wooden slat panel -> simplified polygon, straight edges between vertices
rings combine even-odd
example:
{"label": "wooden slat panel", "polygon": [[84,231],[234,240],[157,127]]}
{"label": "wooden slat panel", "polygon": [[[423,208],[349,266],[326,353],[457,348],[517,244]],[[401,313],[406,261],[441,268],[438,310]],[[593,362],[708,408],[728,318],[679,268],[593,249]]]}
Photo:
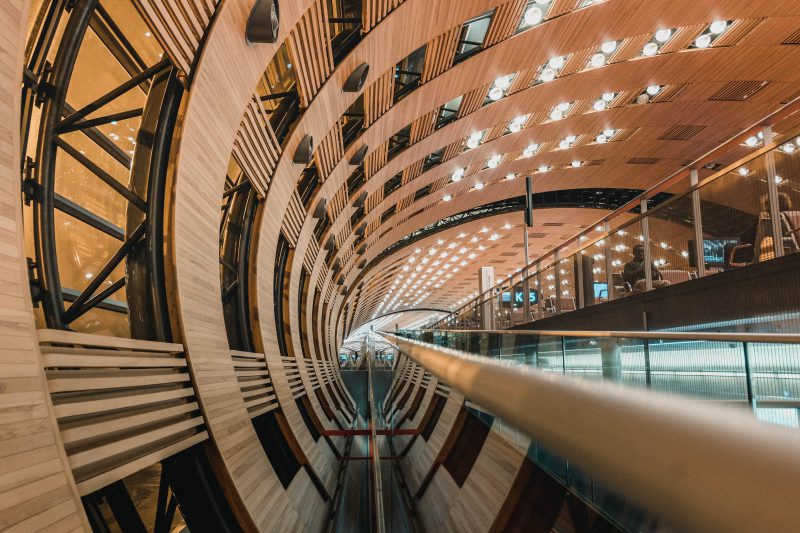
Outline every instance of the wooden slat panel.
{"label": "wooden slat panel", "polygon": [[580,4],[580,0],[555,0],[546,15],[545,19],[550,19],[570,12],[577,8]]}
{"label": "wooden slat panel", "polygon": [[461,153],[463,149],[464,141],[463,139],[459,139],[445,147],[442,157],[442,162],[447,161],[455,157]]}
{"label": "wooden slat panel", "polygon": [[366,198],[365,205],[365,212],[368,213],[374,209],[383,199],[383,188],[381,187],[372,193]]}
{"label": "wooden slat panel", "polygon": [[235,372],[245,403],[246,408],[251,418],[263,414],[279,407],[278,401],[273,389],[264,354],[232,351],[231,355]]}
{"label": "wooden slat panel", "polygon": [[186,441],[206,432],[191,386],[186,387],[190,380],[180,345],[100,336],[62,331],[44,330],[42,334],[42,362],[68,457],[81,493],[111,482],[131,473],[131,464],[135,464],[137,470],[149,466],[145,458],[157,456],[164,459],[163,450],[167,448],[184,449]]}
{"label": "wooden slat panel", "polygon": [[368,32],[394,9],[400,5],[405,0],[363,0],[362,7],[362,21],[363,31]]}
{"label": "wooden slat panel", "polygon": [[192,67],[204,35],[221,0],[214,0],[203,3],[200,9],[170,0],[133,0],[134,4],[159,42],[166,53],[179,68],[187,74],[191,73]]}
{"label": "wooden slat panel", "polygon": [[235,140],[232,154],[234,158],[252,184],[260,197],[264,198],[281,152],[281,148],[269,122],[261,100],[256,93],[248,104]]}
{"label": "wooden slat panel", "polygon": [[326,0],[317,0],[306,12],[296,26],[289,32],[289,36],[286,42],[292,62],[296,69],[301,106],[306,108],[333,71],[333,56],[329,32],[327,4]]}
{"label": "wooden slat panel", "polygon": [[423,166],[423,160],[419,160],[405,168],[402,174],[401,183],[404,185],[410,182],[421,175]]}
{"label": "wooden slat panel", "polygon": [[288,202],[282,226],[282,231],[292,247],[296,247],[297,243],[305,218],[307,214],[295,189],[292,193]]}
{"label": "wooden slat panel", "polygon": [[485,100],[488,92],[491,87],[491,83],[477,88],[465,94],[462,101],[457,117],[462,118],[480,108]]}
{"label": "wooden slat panel", "polygon": [[423,139],[432,133],[435,127],[438,109],[429,112],[414,120],[411,124],[409,143],[413,144]]}
{"label": "wooden slat panel", "polygon": [[335,166],[344,157],[344,150],[342,132],[342,124],[344,119],[340,119],[334,125],[315,150],[314,155],[320,178],[323,182],[329,176]]}
{"label": "wooden slat panel", "polygon": [[386,141],[367,155],[364,161],[364,171],[367,180],[376,173],[387,163],[388,157],[388,147],[389,141]]}
{"label": "wooden slat panel", "polygon": [[331,198],[329,202],[327,203],[326,208],[330,220],[335,220],[345,208],[347,206],[348,196],[347,184],[345,182]]}
{"label": "wooden slat panel", "polygon": [[695,24],[697,25],[685,26],[677,29],[668,42],[667,42],[662,46],[660,51],[662,54],[683,50],[692,43],[695,39],[707,26],[707,24]]}
{"label": "wooden slat panel", "polygon": [[529,88],[538,75],[542,67],[538,66],[533,68],[526,69],[518,73],[514,78],[509,88],[507,89],[506,94],[510,95],[525,89]]}
{"label": "wooden slat panel", "polygon": [[732,23],[724,33],[715,39],[712,45],[713,47],[730,46],[737,44],[761,23],[764,19],[758,18],[760,19],[747,19],[735,20]]}
{"label": "wooden slat panel", "polygon": [[392,106],[393,100],[395,74],[394,67],[383,74],[374,82],[364,90],[365,128],[370,126]]}
{"label": "wooden slat panel", "polygon": [[484,49],[510,37],[515,31],[519,25],[524,11],[527,4],[527,0],[509,0],[496,8],[484,42]]}
{"label": "wooden slat panel", "polygon": [[461,30],[460,24],[443,33],[432,40],[427,45],[425,62],[420,79],[420,85],[425,83],[449,69],[453,64]]}

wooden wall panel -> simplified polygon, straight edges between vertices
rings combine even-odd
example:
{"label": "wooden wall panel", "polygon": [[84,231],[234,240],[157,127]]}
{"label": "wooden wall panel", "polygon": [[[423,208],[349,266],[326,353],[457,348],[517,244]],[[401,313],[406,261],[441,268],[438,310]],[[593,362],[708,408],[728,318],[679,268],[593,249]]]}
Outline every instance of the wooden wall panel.
{"label": "wooden wall panel", "polygon": [[274,170],[281,152],[281,148],[273,131],[260,98],[256,93],[248,104],[234,143],[233,156],[246,175],[261,198],[265,197]]}
{"label": "wooden wall panel", "polygon": [[23,241],[23,226],[20,197],[19,167],[19,112],[25,24],[28,19],[29,2],[21,0],[5,0],[0,5],[0,29],[2,33],[2,53],[0,57],[0,184],[0,330],[0,475],[0,531],[34,531],[59,528],[65,531],[90,531],[56,425],[41,365],[32,309]]}
{"label": "wooden wall panel", "polygon": [[[193,378],[209,432],[219,454],[221,479],[244,528],[265,531],[273,529],[277,516],[290,529],[305,529],[311,517],[298,511],[281,486],[253,429],[228,346],[222,309],[218,258],[219,206],[232,147],[256,85],[279,45],[247,46],[242,33],[252,5],[252,0],[226,0],[218,12],[205,44],[202,58],[195,69],[191,95],[184,110],[181,139],[175,171],[174,204],[171,228],[179,326]],[[309,7],[308,1],[281,4],[281,41]],[[281,224],[273,218],[264,216],[273,229],[272,246],[274,250]],[[267,198],[283,192],[272,180]],[[284,209],[291,194],[289,190],[281,198]],[[275,346],[273,321],[272,343],[265,343],[271,350]],[[258,274],[264,275],[263,268],[256,268]]]}
{"label": "wooden wall panel", "polygon": [[221,0],[183,0],[179,2],[172,0],[132,0],[166,53],[179,68],[186,74],[191,74],[196,55],[200,48],[203,37],[213,18],[216,10]]}

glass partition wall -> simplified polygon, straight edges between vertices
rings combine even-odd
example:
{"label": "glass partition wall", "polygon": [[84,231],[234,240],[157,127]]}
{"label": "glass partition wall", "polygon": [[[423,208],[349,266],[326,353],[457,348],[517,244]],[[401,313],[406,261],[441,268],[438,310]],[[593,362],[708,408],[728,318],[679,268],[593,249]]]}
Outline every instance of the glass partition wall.
{"label": "glass partition wall", "polygon": [[[618,211],[500,284],[461,307],[431,327],[442,329],[502,329],[640,293],[747,266],[800,251],[800,130],[777,136],[775,142],[762,143],[760,136],[747,139],[742,145],[757,149],[753,154],[701,181],[693,171],[690,176],[692,185],[682,193],[666,196],[657,189],[643,195],[639,205]],[[526,285],[530,288],[530,305],[525,306],[522,294]],[[485,311],[494,316],[491,328],[483,318]],[[667,196],[667,200],[657,203],[655,199]],[[763,136],[768,139],[771,134],[767,129]]]}

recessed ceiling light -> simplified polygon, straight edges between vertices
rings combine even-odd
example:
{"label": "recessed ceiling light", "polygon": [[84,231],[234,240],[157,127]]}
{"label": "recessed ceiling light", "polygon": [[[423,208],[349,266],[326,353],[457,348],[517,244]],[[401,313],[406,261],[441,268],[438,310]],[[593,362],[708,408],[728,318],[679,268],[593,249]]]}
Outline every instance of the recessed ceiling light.
{"label": "recessed ceiling light", "polygon": [[703,34],[698,37],[695,41],[695,46],[698,48],[707,48],[711,43],[711,36],[708,34]]}
{"label": "recessed ceiling light", "polygon": [[724,20],[720,20],[712,23],[709,27],[710,32],[717,35],[723,32],[727,27],[728,23]]}
{"label": "recessed ceiling light", "polygon": [[672,30],[670,29],[661,29],[663,30],[658,30],[655,34],[655,38],[658,42],[662,43],[666,42],[670,38],[672,34]]}
{"label": "recessed ceiling light", "polygon": [[651,85],[646,88],[646,93],[651,96],[657,95],[660,92],[661,88],[659,85]]}
{"label": "recessed ceiling light", "polygon": [[608,41],[603,43],[601,46],[601,51],[606,54],[608,54],[612,53],[616,50],[617,46],[617,42],[612,40],[613,41]]}
{"label": "recessed ceiling light", "polygon": [[657,43],[651,42],[646,44],[643,48],[642,52],[644,56],[652,56],[656,55],[658,51],[658,47]]}

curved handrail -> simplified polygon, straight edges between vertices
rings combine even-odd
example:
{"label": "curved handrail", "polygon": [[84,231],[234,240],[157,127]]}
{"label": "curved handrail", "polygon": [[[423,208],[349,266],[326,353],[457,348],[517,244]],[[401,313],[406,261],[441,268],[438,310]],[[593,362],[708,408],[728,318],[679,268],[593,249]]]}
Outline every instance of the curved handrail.
{"label": "curved handrail", "polygon": [[613,331],[565,330],[478,330],[464,329],[458,330],[452,329],[444,330],[435,329],[422,331],[427,332],[482,334],[496,334],[511,335],[515,334],[583,338],[615,338],[638,339],[707,341],[722,342],[773,343],[800,343],[800,334],[735,332],[731,333],[719,332],[684,332],[662,331]]}
{"label": "curved handrail", "polygon": [[554,450],[642,508],[678,528],[696,531],[732,531],[783,530],[800,520],[800,508],[796,504],[800,475],[800,431],[757,422],[754,417],[734,410],[658,393],[641,391],[544,372],[511,363],[500,362],[383,333],[404,354],[484,408],[532,436],[546,448]]}

